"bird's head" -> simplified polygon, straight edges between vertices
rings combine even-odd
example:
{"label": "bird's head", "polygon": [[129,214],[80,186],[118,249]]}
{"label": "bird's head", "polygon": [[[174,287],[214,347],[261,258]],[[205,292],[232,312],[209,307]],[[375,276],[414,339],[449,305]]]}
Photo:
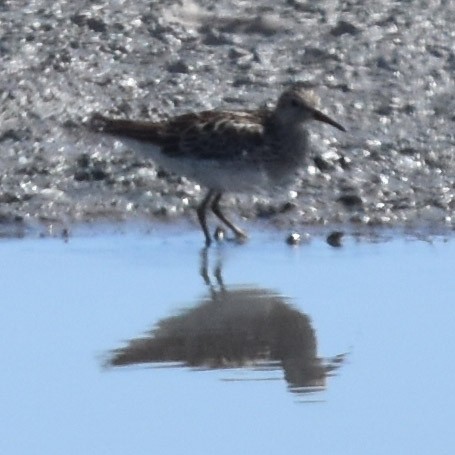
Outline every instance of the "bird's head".
{"label": "bird's head", "polygon": [[344,127],[317,109],[318,99],[312,91],[306,90],[296,85],[284,91],[279,98],[275,109],[275,113],[281,122],[291,124],[307,122],[311,120],[315,120],[327,123],[342,131],[346,131]]}

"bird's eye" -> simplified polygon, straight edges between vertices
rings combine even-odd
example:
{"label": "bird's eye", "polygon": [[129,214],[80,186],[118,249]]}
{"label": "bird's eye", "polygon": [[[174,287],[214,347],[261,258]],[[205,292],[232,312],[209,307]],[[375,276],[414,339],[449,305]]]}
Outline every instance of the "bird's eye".
{"label": "bird's eye", "polygon": [[299,107],[299,102],[297,100],[293,99],[290,101],[290,105],[293,107]]}

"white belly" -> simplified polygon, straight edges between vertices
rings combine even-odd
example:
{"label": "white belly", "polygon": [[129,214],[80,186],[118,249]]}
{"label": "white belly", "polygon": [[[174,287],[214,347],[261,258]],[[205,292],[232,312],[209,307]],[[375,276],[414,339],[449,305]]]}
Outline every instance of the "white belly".
{"label": "white belly", "polygon": [[182,157],[174,158],[168,156],[162,153],[159,147],[149,144],[131,139],[121,139],[122,143],[145,158],[153,160],[155,164],[169,171],[178,175],[184,176],[208,188],[221,191],[238,192],[260,192],[267,189],[274,183],[270,181],[269,175],[264,167],[256,165],[252,165],[239,160],[232,161],[228,160],[198,160],[194,158],[187,159]]}

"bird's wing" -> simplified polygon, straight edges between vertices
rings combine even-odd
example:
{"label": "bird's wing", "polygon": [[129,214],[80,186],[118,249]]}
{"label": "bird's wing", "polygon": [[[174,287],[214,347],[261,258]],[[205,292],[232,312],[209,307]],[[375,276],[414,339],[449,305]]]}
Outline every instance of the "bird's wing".
{"label": "bird's wing", "polygon": [[186,114],[170,120],[164,126],[162,139],[163,153],[169,156],[181,158],[191,158],[196,157],[200,160],[208,159],[231,160],[237,157],[247,159],[253,149],[265,147],[264,137],[263,114],[257,111],[243,112],[228,112],[207,111],[196,114]]}
{"label": "bird's wing", "polygon": [[[267,116],[267,111],[205,111],[197,113],[187,113],[161,122],[139,121],[108,118],[98,114],[93,115],[90,124],[92,129],[122,138],[128,138],[160,146],[165,155],[175,158],[196,158],[200,160],[230,160],[238,158],[254,160],[257,155],[257,148],[268,148],[264,139],[264,126]],[[252,149],[256,152],[251,154]]]}

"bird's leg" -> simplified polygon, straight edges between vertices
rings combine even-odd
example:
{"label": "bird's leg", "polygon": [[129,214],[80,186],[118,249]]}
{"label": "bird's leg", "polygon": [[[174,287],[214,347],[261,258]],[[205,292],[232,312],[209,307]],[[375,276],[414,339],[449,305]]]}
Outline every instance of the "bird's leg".
{"label": "bird's leg", "polygon": [[214,190],[209,190],[207,194],[203,200],[197,208],[197,213],[198,219],[204,233],[206,241],[206,246],[210,246],[211,242],[211,239],[206,220],[207,210],[213,198],[216,194]]}
{"label": "bird's leg", "polygon": [[220,255],[220,250],[217,251],[217,258],[216,265],[213,270],[213,275],[216,279],[216,284],[212,283],[209,273],[209,263],[208,256],[210,248],[204,245],[200,253],[200,267],[199,271],[206,285],[209,287],[212,299],[216,299],[218,294],[225,291],[225,287],[222,275],[222,259]]}
{"label": "bird's leg", "polygon": [[204,281],[206,285],[210,287],[211,288],[213,288],[208,272],[208,247],[206,246],[201,250],[200,257],[201,261],[200,262],[200,274]]}
{"label": "bird's leg", "polygon": [[238,240],[244,240],[247,238],[247,234],[235,225],[229,220],[226,217],[222,212],[219,204],[222,196],[221,191],[215,194],[214,198],[211,203],[211,208],[214,214],[227,226],[233,231],[235,235]]}

